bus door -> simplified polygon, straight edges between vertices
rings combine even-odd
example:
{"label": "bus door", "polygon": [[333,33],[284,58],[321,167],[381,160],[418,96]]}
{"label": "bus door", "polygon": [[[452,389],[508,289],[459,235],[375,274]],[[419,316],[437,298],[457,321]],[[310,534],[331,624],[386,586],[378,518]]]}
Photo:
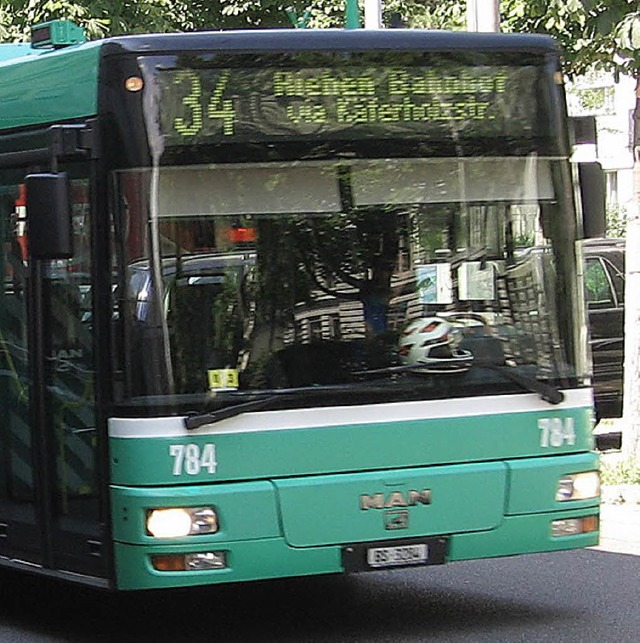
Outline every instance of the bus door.
{"label": "bus door", "polygon": [[75,168],[70,183],[72,208],[73,254],[69,259],[44,260],[30,257],[23,223],[25,211],[23,182],[9,186],[2,211],[4,282],[0,305],[0,375],[4,381],[0,388],[0,402],[5,410],[1,428],[0,501],[0,555],[55,570],[101,576],[103,572],[99,528],[98,487],[96,477],[96,445],[94,341],[93,337],[91,224],[88,175]]}
{"label": "bus door", "polygon": [[26,250],[26,200],[19,178],[3,172],[0,201],[0,232],[2,240],[2,287],[0,291],[0,408],[3,412],[0,416],[0,556],[10,560],[24,560],[38,564],[42,563],[42,547],[36,503],[36,494],[34,476],[34,445],[30,415],[31,381],[29,372],[28,317],[29,268]]}

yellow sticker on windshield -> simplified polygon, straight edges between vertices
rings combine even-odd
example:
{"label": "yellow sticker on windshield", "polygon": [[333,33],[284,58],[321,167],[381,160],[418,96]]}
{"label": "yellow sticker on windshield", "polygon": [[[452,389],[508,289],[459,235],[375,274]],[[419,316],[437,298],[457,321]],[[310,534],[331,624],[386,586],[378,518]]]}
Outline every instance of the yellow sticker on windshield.
{"label": "yellow sticker on windshield", "polygon": [[212,369],[207,371],[209,389],[214,390],[220,390],[237,389],[239,385],[238,371],[235,369]]}

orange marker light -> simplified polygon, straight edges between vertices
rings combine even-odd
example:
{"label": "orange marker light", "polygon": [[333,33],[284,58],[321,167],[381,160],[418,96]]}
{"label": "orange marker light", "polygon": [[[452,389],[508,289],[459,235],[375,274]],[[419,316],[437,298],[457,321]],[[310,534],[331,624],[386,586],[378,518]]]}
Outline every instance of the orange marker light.
{"label": "orange marker light", "polygon": [[256,229],[248,227],[234,227],[229,229],[228,233],[228,237],[230,241],[234,243],[238,243],[255,242],[257,238]]}

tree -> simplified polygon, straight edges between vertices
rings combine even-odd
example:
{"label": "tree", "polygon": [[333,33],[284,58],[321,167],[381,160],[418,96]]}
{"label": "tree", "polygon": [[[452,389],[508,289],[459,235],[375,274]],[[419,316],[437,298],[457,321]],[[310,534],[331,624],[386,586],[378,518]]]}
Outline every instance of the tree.
{"label": "tree", "polygon": [[[0,0],[0,40],[7,41],[28,40],[30,27],[34,24],[56,18],[70,19],[83,27],[91,38],[130,33],[220,29],[292,27],[292,17],[307,15],[306,26],[321,28],[344,26],[345,0],[94,0]],[[384,4],[384,21],[386,25],[428,28],[462,28],[464,24],[464,3],[457,0],[387,0]]]}

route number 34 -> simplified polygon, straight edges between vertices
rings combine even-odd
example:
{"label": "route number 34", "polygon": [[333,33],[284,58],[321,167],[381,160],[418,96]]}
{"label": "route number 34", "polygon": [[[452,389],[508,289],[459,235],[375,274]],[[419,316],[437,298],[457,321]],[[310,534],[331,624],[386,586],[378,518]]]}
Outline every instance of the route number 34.
{"label": "route number 34", "polygon": [[576,441],[576,436],[574,418],[568,417],[566,418],[544,418],[538,420],[538,427],[540,431],[540,446],[544,448],[551,447],[558,448],[566,445],[571,446],[575,445]]}
{"label": "route number 34", "polygon": [[169,446],[169,453],[173,459],[173,476],[179,476],[185,474],[193,476],[205,472],[213,475],[216,471],[217,465],[215,444],[209,443],[202,446],[193,444],[174,444]]}

